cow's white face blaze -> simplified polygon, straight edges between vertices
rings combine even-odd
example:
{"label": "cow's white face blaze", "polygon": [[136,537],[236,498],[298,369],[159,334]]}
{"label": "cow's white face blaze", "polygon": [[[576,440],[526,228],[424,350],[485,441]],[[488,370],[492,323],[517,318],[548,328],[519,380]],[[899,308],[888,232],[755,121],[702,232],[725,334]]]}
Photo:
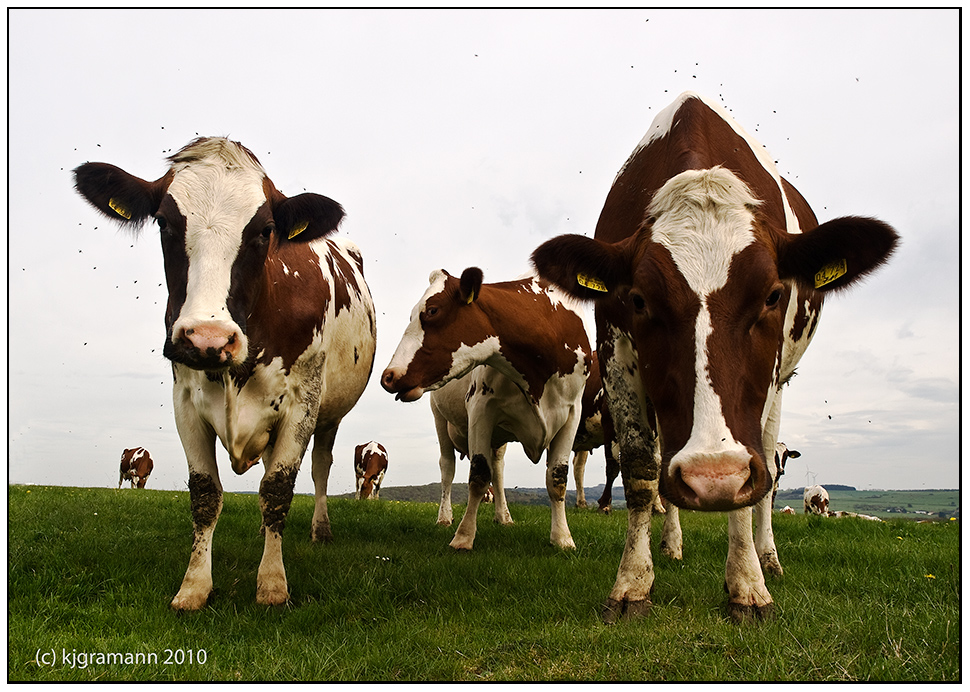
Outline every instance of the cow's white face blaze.
{"label": "cow's white face blaze", "polygon": [[[214,140],[188,150],[173,159],[173,177],[168,189],[168,196],[156,216],[161,230],[171,297],[168,317],[170,334],[166,352],[172,359],[194,367],[217,369],[246,359],[248,348],[245,329],[245,309],[232,303],[232,298],[244,298],[245,287],[233,284],[239,273],[233,269],[241,264],[260,265],[265,259],[269,233],[272,229],[272,216],[265,210],[261,221],[259,212],[267,203],[264,171],[245,149],[223,140]],[[176,296],[184,298],[179,306]]]}
{"label": "cow's white face blaze", "polygon": [[679,485],[676,494],[687,496],[690,505],[729,506],[746,503],[745,493],[757,500],[758,488],[751,487],[752,475],[761,483],[764,455],[752,450],[761,447],[755,440],[741,441],[727,422],[722,394],[716,390],[711,371],[711,348],[731,335],[718,334],[725,328],[712,314],[712,297],[727,286],[730,272],[744,250],[755,243],[753,210],[759,205],[744,183],[728,170],[716,167],[701,171],[686,171],[668,181],[655,196],[647,214],[654,219],[650,240],[666,250],[686,287],[695,297],[698,307],[693,319],[692,344],[683,344],[693,348],[693,407],[689,437],[682,447],[664,450],[667,469],[662,482]]}

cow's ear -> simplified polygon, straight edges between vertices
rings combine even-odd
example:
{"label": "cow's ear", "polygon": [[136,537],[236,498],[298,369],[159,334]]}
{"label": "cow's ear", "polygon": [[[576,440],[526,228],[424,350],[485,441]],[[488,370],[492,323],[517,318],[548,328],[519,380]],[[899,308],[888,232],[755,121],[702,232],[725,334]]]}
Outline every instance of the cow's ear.
{"label": "cow's ear", "polygon": [[464,270],[459,281],[459,290],[458,297],[463,304],[470,304],[476,300],[480,292],[483,280],[483,273],[481,269],[476,267],[469,267]]}
{"label": "cow's ear", "polygon": [[171,180],[170,173],[152,183],[132,175],[113,165],[104,163],[85,163],[74,170],[75,186],[76,191],[104,215],[122,224],[141,224],[156,213]]}
{"label": "cow's ear", "polygon": [[277,229],[281,236],[281,241],[308,242],[325,236],[335,231],[344,216],[344,211],[340,204],[324,196],[312,193],[305,193],[289,198],[279,195],[274,202],[273,214]]}
{"label": "cow's ear", "polygon": [[899,236],[893,228],[879,220],[865,217],[842,217],[827,222],[807,232],[789,235],[779,249],[779,274],[781,278],[790,278],[815,289],[826,292],[845,288],[862,278],[886,262],[898,244]]}
{"label": "cow's ear", "polygon": [[534,251],[531,260],[540,277],[546,279],[571,295],[583,300],[597,300],[608,296],[620,286],[630,284],[630,264],[624,260],[622,249],[615,245],[606,243],[580,235],[562,235],[545,242]]}

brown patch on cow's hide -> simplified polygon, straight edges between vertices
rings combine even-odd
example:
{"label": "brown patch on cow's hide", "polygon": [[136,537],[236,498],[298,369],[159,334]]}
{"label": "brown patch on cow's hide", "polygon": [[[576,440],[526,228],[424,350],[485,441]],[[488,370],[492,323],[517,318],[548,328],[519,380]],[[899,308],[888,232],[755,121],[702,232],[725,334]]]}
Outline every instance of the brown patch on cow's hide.
{"label": "brown patch on cow's hide", "polygon": [[[317,255],[309,246],[299,243],[278,243],[274,241],[265,264],[262,279],[264,288],[257,297],[248,321],[247,336],[250,342],[248,362],[255,364],[269,364],[277,357],[281,357],[284,371],[288,372],[297,359],[305,352],[324,323],[332,296],[331,286],[320,272]],[[281,332],[289,335],[285,341],[276,338]],[[248,373],[238,382],[241,386]],[[286,306],[285,313],[279,306]]]}

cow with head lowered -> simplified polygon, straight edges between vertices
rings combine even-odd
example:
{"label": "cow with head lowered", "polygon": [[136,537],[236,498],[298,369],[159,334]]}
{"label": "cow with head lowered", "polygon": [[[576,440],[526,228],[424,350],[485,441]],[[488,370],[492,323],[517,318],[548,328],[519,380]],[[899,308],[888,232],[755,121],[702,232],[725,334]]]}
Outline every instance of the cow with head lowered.
{"label": "cow with head lowered", "polygon": [[120,489],[126,480],[130,481],[132,488],[145,488],[149,477],[153,469],[153,461],[148,451],[143,446],[124,450],[121,458],[119,488]]}
{"label": "cow with head lowered", "polygon": [[[577,235],[556,237],[533,251],[533,262],[540,275],[578,298],[594,301],[598,352],[620,451],[620,463],[629,513],[627,538],[617,577],[604,608],[604,620],[640,615],[648,610],[654,574],[649,542],[650,509],[658,492],[676,506],[697,510],[730,512],[726,582],[729,615],[737,620],[770,616],[774,606],[761,569],[781,572],[770,531],[770,497],[782,391],[815,332],[824,294],[847,287],[883,263],[897,245],[897,232],[877,219],[857,217],[839,218],[819,225],[807,202],[778,172],[767,152],[718,104],[688,91],[657,115],[648,132],[614,180],[592,238]],[[758,505],[758,535],[752,538],[752,505]]]}
{"label": "cow with head lowered", "polygon": [[355,499],[379,499],[379,493],[388,465],[388,457],[386,449],[378,442],[373,441],[355,447],[355,470],[356,484]]}
{"label": "cow with head lowered", "polygon": [[[559,290],[531,275],[511,282],[484,284],[482,270],[471,266],[456,278],[441,270],[431,273],[429,286],[411,313],[411,319],[381,381],[385,389],[404,401],[416,401],[424,392],[439,390],[447,397],[432,403],[445,406],[446,433],[453,446],[470,458],[468,505],[450,546],[456,549],[472,550],[477,526],[477,511],[490,484],[495,479],[496,518],[507,512],[502,479],[503,463],[495,451],[516,440],[535,464],[546,451],[546,484],[552,510],[550,541],[558,547],[575,548],[566,520],[565,499],[569,457],[581,413],[581,401],[590,361],[590,347],[577,305]],[[448,385],[464,377],[464,382]]]}
{"label": "cow with head lowered", "polygon": [[217,437],[227,450],[233,470],[240,475],[262,460],[264,467],[259,496],[265,547],[257,575],[257,602],[280,605],[289,598],[280,542],[302,458],[313,436],[312,471],[316,497],[311,529],[313,541],[331,540],[326,494],[337,426],[361,396],[373,366],[376,327],[372,300],[363,276],[363,259],[355,243],[331,236],[345,213],[337,202],[311,192],[288,198],[277,190],[254,155],[242,145],[223,138],[198,138],[169,158],[169,170],[155,181],[145,181],[107,163],[86,163],[75,170],[76,190],[104,215],[135,229],[152,217],[158,224],[168,290],[163,353],[173,364],[175,421],[188,460],[193,529],[192,551],[182,585],[171,604],[177,611],[202,609],[212,592],[211,540],[223,503],[215,447]]}

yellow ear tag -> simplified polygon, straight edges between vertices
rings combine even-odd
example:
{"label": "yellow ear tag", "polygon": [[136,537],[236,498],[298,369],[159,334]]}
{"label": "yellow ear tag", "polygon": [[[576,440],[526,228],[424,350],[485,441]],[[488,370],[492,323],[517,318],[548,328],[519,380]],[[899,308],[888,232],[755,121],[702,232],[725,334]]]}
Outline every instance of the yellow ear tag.
{"label": "yellow ear tag", "polygon": [[110,198],[108,203],[109,207],[121,216],[129,220],[131,219],[131,212],[126,209],[123,205],[114,198]]}
{"label": "yellow ear tag", "polygon": [[589,276],[584,273],[579,273],[577,276],[577,280],[580,285],[595,291],[602,292],[608,292],[607,286],[600,280],[594,277]]}
{"label": "yellow ear tag", "polygon": [[466,301],[466,304],[470,305],[475,299],[475,297],[476,297],[474,292],[471,292],[469,296]]}
{"label": "yellow ear tag", "polygon": [[816,273],[814,278],[815,288],[819,288],[833,282],[847,273],[847,261],[843,259],[824,266],[820,271]]}
{"label": "yellow ear tag", "polygon": [[292,239],[307,229],[309,223],[305,221],[302,224],[291,229],[288,235],[288,239]]}

